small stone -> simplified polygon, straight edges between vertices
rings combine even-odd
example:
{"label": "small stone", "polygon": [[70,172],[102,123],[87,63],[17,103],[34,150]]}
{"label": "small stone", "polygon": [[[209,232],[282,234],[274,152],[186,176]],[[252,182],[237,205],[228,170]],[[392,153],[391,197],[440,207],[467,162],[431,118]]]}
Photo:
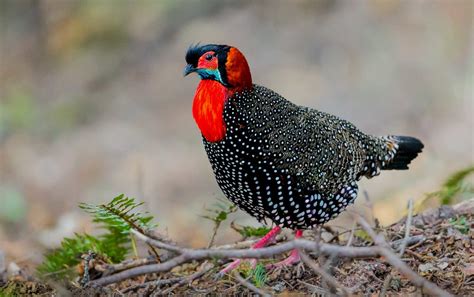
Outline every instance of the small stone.
{"label": "small stone", "polygon": [[440,262],[442,263],[438,263],[436,266],[442,270],[443,270],[449,266],[450,265],[446,262]]}
{"label": "small stone", "polygon": [[8,266],[7,271],[8,278],[16,277],[16,276],[20,275],[21,269],[15,262],[10,262]]}
{"label": "small stone", "polygon": [[433,264],[429,263],[424,263],[426,264],[420,264],[418,268],[420,272],[425,272],[432,271],[436,269]]}
{"label": "small stone", "polygon": [[286,287],[285,283],[284,282],[280,282],[276,284],[271,288],[276,292],[278,292],[278,293],[283,291]]}

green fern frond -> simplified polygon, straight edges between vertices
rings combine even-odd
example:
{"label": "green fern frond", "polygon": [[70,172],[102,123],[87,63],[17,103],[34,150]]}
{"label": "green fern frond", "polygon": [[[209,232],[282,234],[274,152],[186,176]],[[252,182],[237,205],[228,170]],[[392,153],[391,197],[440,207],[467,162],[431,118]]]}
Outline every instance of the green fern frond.
{"label": "green fern frond", "polygon": [[468,234],[470,230],[470,226],[465,216],[461,216],[459,217],[450,219],[449,222],[453,227],[457,229],[463,234]]}
{"label": "green fern frond", "polygon": [[118,236],[110,234],[106,234],[102,236],[97,237],[87,234],[75,234],[74,238],[64,238],[61,243],[61,247],[45,255],[45,260],[37,269],[41,276],[49,276],[56,279],[65,278],[70,278],[76,274],[75,268],[81,261],[81,255],[91,251],[98,254],[111,263],[117,263],[124,260],[129,251],[128,242],[128,236]]}
{"label": "green fern frond", "polygon": [[[101,226],[109,231],[111,237],[118,234],[129,235],[132,228],[144,234],[158,225],[153,223],[153,217],[146,212],[139,212],[137,209],[144,204],[143,202],[137,203],[134,198],[129,198],[122,194],[113,199],[112,201],[106,204],[96,205],[81,203],[79,207],[89,213],[94,217],[93,222],[101,224]],[[158,254],[154,247],[148,245],[150,249],[158,259]],[[136,251],[132,237],[132,244],[134,247],[134,251]]]}
{"label": "green fern frond", "polygon": [[131,237],[130,233],[131,229],[135,229],[140,232],[146,232],[156,226],[152,223],[153,217],[145,213],[138,212],[136,209],[144,203],[137,203],[134,199],[120,195],[107,204],[96,205],[81,203],[79,207],[89,213],[93,216],[93,222],[98,223],[107,232],[98,236],[94,236],[87,234],[77,234],[72,238],[64,238],[61,244],[61,247],[45,255],[45,260],[37,269],[41,276],[49,276],[56,279],[69,278],[76,275],[75,267],[81,262],[81,256],[91,251],[95,253],[110,263],[118,263],[124,260],[126,256],[131,250]]}
{"label": "green fern frond", "polygon": [[436,198],[444,205],[454,204],[453,203],[456,197],[460,197],[464,196],[471,197],[474,192],[474,188],[472,184],[465,183],[466,178],[470,175],[474,173],[474,165],[469,167],[455,172],[449,176],[443,184],[440,190],[438,191],[427,194],[425,199]]}
{"label": "green fern frond", "polygon": [[200,216],[204,218],[212,221],[216,224],[220,224],[228,218],[228,215],[237,211],[237,207],[233,204],[227,201],[219,200],[218,202],[214,203],[212,208],[208,208],[204,210],[208,213]]}
{"label": "green fern frond", "polygon": [[144,234],[148,230],[155,228],[157,226],[152,223],[153,217],[147,214],[147,212],[143,213],[137,211],[137,208],[144,204],[142,203],[137,203],[134,198],[125,197],[123,194],[116,197],[110,202],[106,204],[96,205],[81,203],[79,207],[92,215],[95,223],[101,223],[103,227],[113,232],[113,233],[118,232],[126,234],[129,234],[131,229],[134,229]]}

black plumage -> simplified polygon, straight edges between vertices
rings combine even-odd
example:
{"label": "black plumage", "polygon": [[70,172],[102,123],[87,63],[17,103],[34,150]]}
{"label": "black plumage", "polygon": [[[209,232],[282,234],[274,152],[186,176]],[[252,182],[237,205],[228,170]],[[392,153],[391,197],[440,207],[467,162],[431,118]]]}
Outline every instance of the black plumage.
{"label": "black plumage", "polygon": [[358,191],[357,182],[363,176],[370,178],[379,174],[381,169],[406,169],[411,160],[416,157],[423,147],[420,141],[411,137],[395,136],[375,137],[364,134],[350,123],[335,116],[312,109],[295,105],[269,89],[256,85],[249,89],[237,92],[225,102],[223,117],[226,125],[226,137],[220,142],[209,142],[204,138],[205,147],[219,186],[227,197],[241,208],[261,221],[269,219],[279,226],[300,229],[310,228],[328,221],[336,216],[355,200]]}

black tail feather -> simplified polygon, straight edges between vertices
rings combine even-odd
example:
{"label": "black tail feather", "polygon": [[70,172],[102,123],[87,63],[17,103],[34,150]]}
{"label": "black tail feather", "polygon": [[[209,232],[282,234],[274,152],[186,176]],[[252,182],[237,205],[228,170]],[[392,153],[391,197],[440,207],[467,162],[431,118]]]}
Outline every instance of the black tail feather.
{"label": "black tail feather", "polygon": [[404,170],[408,169],[408,165],[411,161],[417,157],[417,156],[422,150],[424,146],[422,142],[414,137],[404,136],[392,136],[391,139],[393,141],[399,146],[394,157],[389,163],[382,167],[382,169],[387,170]]}

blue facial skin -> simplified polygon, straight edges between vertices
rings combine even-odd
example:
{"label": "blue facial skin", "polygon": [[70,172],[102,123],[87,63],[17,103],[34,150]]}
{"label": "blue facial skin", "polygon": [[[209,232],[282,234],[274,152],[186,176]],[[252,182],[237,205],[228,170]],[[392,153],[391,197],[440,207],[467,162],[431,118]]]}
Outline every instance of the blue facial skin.
{"label": "blue facial skin", "polygon": [[201,69],[197,69],[196,71],[201,78],[202,79],[210,79],[215,80],[223,84],[223,82],[220,73],[218,69],[209,69],[199,68]]}

